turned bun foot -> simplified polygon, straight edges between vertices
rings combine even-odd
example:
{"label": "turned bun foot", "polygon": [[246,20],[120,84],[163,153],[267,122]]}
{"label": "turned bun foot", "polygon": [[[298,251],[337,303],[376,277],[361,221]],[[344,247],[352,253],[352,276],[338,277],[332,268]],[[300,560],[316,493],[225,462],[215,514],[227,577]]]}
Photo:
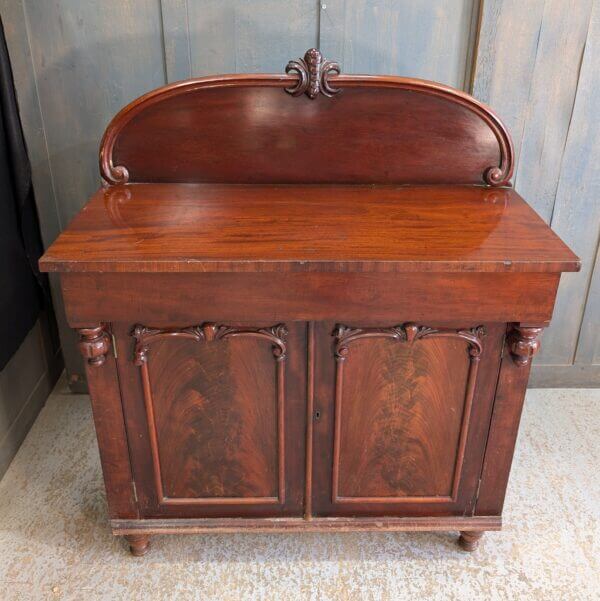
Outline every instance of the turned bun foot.
{"label": "turned bun foot", "polygon": [[145,555],[149,548],[150,542],[150,535],[126,535],[125,538],[129,544],[131,554],[137,557]]}
{"label": "turned bun foot", "polygon": [[474,551],[478,546],[481,539],[484,533],[483,531],[461,531],[458,541],[459,546],[464,550],[470,552]]}

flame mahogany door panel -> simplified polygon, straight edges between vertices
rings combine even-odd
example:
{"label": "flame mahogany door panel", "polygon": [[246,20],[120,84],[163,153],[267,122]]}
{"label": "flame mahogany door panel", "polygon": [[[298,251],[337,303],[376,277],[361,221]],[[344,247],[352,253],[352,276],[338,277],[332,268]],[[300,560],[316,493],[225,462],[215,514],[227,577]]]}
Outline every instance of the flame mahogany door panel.
{"label": "flame mahogany door panel", "polygon": [[470,515],[474,506],[484,453],[506,324],[475,324],[468,327],[436,328],[429,324],[404,324],[399,326],[357,327],[321,322],[314,326],[315,410],[313,423],[314,453],[312,494],[314,514],[320,516],[419,516]]}
{"label": "flame mahogany door panel", "polygon": [[159,329],[137,324],[112,324],[118,348],[118,367],[137,495],[143,517],[256,517],[301,515],[303,500],[305,409],[305,327],[298,325],[203,324],[197,326],[177,326]]}

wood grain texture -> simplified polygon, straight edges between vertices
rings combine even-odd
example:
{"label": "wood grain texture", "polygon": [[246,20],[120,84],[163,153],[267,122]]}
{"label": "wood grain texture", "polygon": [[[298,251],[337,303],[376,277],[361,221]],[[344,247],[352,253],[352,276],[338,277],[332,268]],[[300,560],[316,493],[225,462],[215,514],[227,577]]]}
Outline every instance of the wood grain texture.
{"label": "wood grain texture", "polygon": [[[595,291],[599,286],[590,282],[599,237],[596,204],[589,200],[596,196],[593,169],[597,159],[594,154],[598,103],[593,92],[597,87],[597,39],[598,3],[594,0],[573,1],[539,0],[525,3],[514,0],[486,0],[483,5],[473,91],[476,97],[497,107],[513,135],[516,157],[515,186],[539,213],[576,251],[587,266],[579,277],[564,276],[565,284],[557,303],[554,324],[544,335],[544,347],[535,363],[540,366],[553,365],[592,365],[597,356],[596,345],[600,331],[600,302]],[[559,382],[549,368],[538,374],[547,373],[548,382]],[[562,372],[571,384],[577,381],[578,367],[570,376]],[[593,381],[582,375],[581,383]],[[536,384],[543,383],[536,375]]]}
{"label": "wood grain texture", "polygon": [[222,183],[355,183],[433,184],[446,183],[508,185],[513,171],[513,149],[509,134],[491,109],[458,90],[428,81],[387,76],[336,75],[330,78],[331,87],[341,91],[332,98],[292,98],[281,89],[294,88],[299,74],[243,74],[208,77],[184,81],[157,89],[137,99],[118,113],[107,128],[100,147],[100,168],[103,179],[112,184],[133,182]]}
{"label": "wood grain texture", "polygon": [[249,2],[241,2],[234,0],[187,0],[187,10],[192,76],[198,76],[219,73],[252,72],[281,72],[289,59],[304,54],[305,50],[317,44],[317,3],[312,0],[290,0],[283,2],[276,0],[253,0]]}
{"label": "wood grain texture", "polygon": [[525,2],[518,0],[485,0],[482,5],[481,19],[472,90],[474,96],[484,102],[501,110],[502,117],[513,137],[516,150],[515,155],[518,160],[527,114],[527,103],[536,59],[543,12],[546,0],[532,0]]}
{"label": "wood grain texture", "polygon": [[95,428],[99,449],[110,518],[122,518],[127,515],[131,518],[141,517],[135,495],[134,481],[129,454],[129,442],[125,424],[119,389],[118,373],[114,354],[110,353],[100,365],[92,365],[88,362],[85,362]]}
{"label": "wood grain texture", "polygon": [[600,99],[597,92],[600,86],[600,2],[595,1],[591,18],[570,127],[564,154],[551,227],[578,253],[582,260],[582,271],[576,278],[565,274],[557,300],[553,325],[544,333],[544,348],[540,354],[540,362],[544,364],[563,365],[572,363],[575,357],[579,338],[588,347],[600,336],[599,313],[598,305],[591,305],[583,328],[582,322],[597,253],[600,230],[600,205],[598,201],[600,186],[596,165],[600,160],[600,148],[597,141],[600,137],[600,124],[597,118],[600,107]]}
{"label": "wood grain texture", "polygon": [[338,359],[337,365],[333,479],[333,502],[384,502],[399,502],[424,498],[431,502],[448,502],[455,496],[462,466],[460,444],[467,432],[472,398],[469,382],[469,354],[466,341],[458,337],[436,338],[433,332],[426,339],[411,343],[380,336],[369,330],[364,330]]}
{"label": "wood grain texture", "polygon": [[[515,186],[544,220],[549,223],[552,216],[567,136],[571,120],[583,53],[586,44],[591,8],[594,0],[545,0],[528,98],[525,107],[526,111],[518,165],[516,171]],[[514,85],[505,91],[506,97],[515,93]]]}
{"label": "wood grain texture", "polygon": [[[98,182],[93,157],[102,128],[115,110],[140,93],[168,81],[222,71],[281,71],[289,58],[300,56],[308,46],[316,45],[318,22],[321,28],[321,48],[328,56],[341,60],[345,71],[383,71],[429,77],[461,87],[460,64],[466,42],[467,0],[429,3],[340,1],[326,3],[325,11],[309,1],[236,3],[193,0],[163,0],[159,3],[119,3],[4,1],[1,5],[31,159],[44,239],[47,245],[77,210]],[[563,2],[556,0],[486,0],[482,5],[481,26],[474,77],[474,94],[497,109],[515,136],[517,149],[523,146],[522,175],[516,186],[546,220],[550,217],[570,105],[573,100],[584,31],[591,0]],[[591,287],[591,302],[580,336],[582,346],[575,359],[579,363],[594,360],[598,305]],[[81,373],[75,339],[62,325],[61,333],[69,371]],[[547,353],[560,343],[548,340],[545,347]],[[544,355],[537,361],[565,361]],[[59,294],[55,294],[55,305],[61,318]],[[594,257],[595,249],[586,249],[586,256]]]}
{"label": "wood grain texture", "polygon": [[160,0],[165,65],[167,77],[165,82],[169,83],[192,77],[192,64],[190,30],[190,25],[188,17],[188,0]]}
{"label": "wood grain texture", "polygon": [[[34,0],[4,0],[0,6],[8,41],[25,136],[32,166],[32,175],[44,245],[49,245],[99,184],[96,159],[98,142],[109,119],[122,106],[140,94],[166,82],[164,76],[158,3],[135,0],[128,2],[110,0],[101,3],[72,0],[57,2],[38,2]],[[79,381],[84,379],[84,367],[76,347],[77,340],[66,324],[58,283],[51,280],[63,351],[68,373]]]}
{"label": "wood grain texture", "polygon": [[147,409],[154,414],[148,425],[155,433],[156,456],[155,466],[160,503],[284,503],[285,483],[279,479],[285,476],[284,456],[280,456],[278,438],[284,444],[285,436],[278,426],[278,413],[284,414],[284,398],[278,398],[279,371],[268,341],[244,338],[211,342],[200,340],[165,337],[152,343],[148,350],[149,358],[142,363]]}
{"label": "wood grain texture", "polygon": [[492,531],[501,529],[502,521],[500,516],[442,517],[427,517],[397,518],[392,517],[314,518],[310,523],[298,518],[250,519],[246,518],[226,519],[177,519],[161,520],[157,519],[135,520],[110,520],[113,534],[122,535],[146,533],[151,534],[170,534],[235,533],[242,531],[253,532],[340,532],[363,531],[458,531],[462,529]]}
{"label": "wood grain texture", "polygon": [[[515,447],[531,363],[520,365],[514,361],[509,348],[505,348],[501,363],[493,409],[485,451],[485,457],[480,478],[479,492],[474,512],[475,515],[501,515]],[[507,347],[511,343],[507,337],[506,343]]]}
{"label": "wood grain texture", "polygon": [[426,271],[467,272],[549,272],[579,269],[576,257],[514,191],[503,189],[494,190],[476,187],[321,186],[133,185],[100,190],[42,258],[41,269],[63,271],[187,271],[192,272],[225,271],[362,271],[385,272]]}
{"label": "wood grain texture", "polygon": [[[119,375],[133,467],[141,514],[147,517],[254,517],[302,515],[304,486],[305,378],[306,361],[300,350],[305,346],[305,327],[291,325],[285,359],[278,360],[271,339],[255,334],[256,328],[248,324],[231,324],[228,335],[209,339],[173,334],[185,330],[174,327],[163,335],[138,336],[137,345],[131,335],[140,331],[131,324],[113,324],[119,356]],[[140,356],[139,345],[147,347]]]}
{"label": "wood grain texture", "polygon": [[[321,460],[314,465],[313,510],[316,516],[417,516],[466,515],[472,510],[483,457],[483,445],[487,435],[503,337],[503,327],[487,324],[480,364],[470,354],[465,340],[456,341],[454,335],[404,342],[377,334],[371,329],[357,328],[369,334],[351,342],[343,356],[343,371],[336,360],[336,343],[332,343],[333,323],[321,322],[316,324],[316,352],[315,409],[321,413],[321,419],[314,424],[314,452]],[[436,443],[443,440],[444,452]],[[448,330],[459,330],[449,325]]]}
{"label": "wood grain texture", "polygon": [[[44,128],[44,115],[36,79],[38,71],[32,57],[30,44],[37,41],[32,39],[29,18],[23,1],[1,0],[0,11],[11,62],[14,83],[18,101],[22,127],[31,166],[31,177],[35,192],[35,200],[43,245],[47,248],[56,238],[66,223],[63,219],[59,205],[61,200],[56,194],[48,144]],[[58,277],[50,277],[50,282],[53,307],[60,334],[61,348],[68,375],[85,373],[77,345],[77,338],[66,322]],[[85,195],[89,194],[89,190],[85,190]]]}
{"label": "wood grain texture", "polygon": [[409,0],[387,0],[374,2],[367,0],[334,0],[320,3],[320,47],[325,55],[340,61],[347,73],[377,73],[413,76],[438,81],[460,88],[464,88],[466,63],[469,55],[471,16],[475,4],[474,0],[435,0],[423,3]]}
{"label": "wood grain texture", "polygon": [[314,439],[314,421],[320,420],[320,413],[315,413],[314,406],[315,382],[315,326],[313,322],[308,322],[307,327],[307,386],[306,411],[305,476],[304,519],[308,521],[312,520],[312,497],[313,467],[314,455],[313,451]]}
{"label": "wood grain texture", "polygon": [[[394,323],[405,320],[445,322],[449,319],[508,322],[525,320],[536,323],[546,323],[551,319],[559,274],[426,273],[354,273],[266,273],[143,274],[129,273],[98,274],[62,273],[63,292],[71,327],[85,327],[90,321],[141,321],[167,327],[177,323],[192,323],[200,313],[208,321],[237,320],[241,314],[252,320],[276,322],[292,320],[340,320],[352,323],[358,319],[365,324],[383,320]],[[473,304],[467,299],[478,299]]]}
{"label": "wood grain texture", "polygon": [[[57,4],[25,0],[29,26],[32,57],[44,123],[44,131],[49,153],[55,192],[60,201],[59,208],[62,224],[66,223],[81,207],[85,199],[98,184],[98,177],[93,158],[96,154],[98,141],[108,120],[125,103],[165,82],[158,3],[148,3],[140,0],[124,3],[117,0],[95,3],[66,0]],[[99,56],[102,66],[99,70]]]}
{"label": "wood grain texture", "polygon": [[[314,49],[288,67],[286,75],[237,75],[191,80],[154,91],[130,104],[110,123],[101,146],[100,167],[107,188],[96,195],[44,259],[43,268],[60,270],[70,324],[81,329],[86,357],[101,371],[108,360],[108,341],[97,324],[110,323],[139,518],[119,531],[133,537],[133,551],[143,552],[154,520],[174,519],[173,531],[188,532],[235,527],[228,519],[252,519],[242,528],[290,529],[351,528],[352,522],[322,522],[322,518],[355,518],[356,528],[391,529],[460,526],[463,546],[472,548],[485,523],[498,526],[531,356],[538,350],[537,334],[550,319],[560,272],[579,269],[579,260],[508,185],[514,165],[511,139],[496,115],[467,95],[435,83],[391,77],[346,76]],[[258,519],[283,518],[278,524]],[[481,519],[470,520],[477,507]]]}
{"label": "wood grain texture", "polygon": [[[600,373],[600,243],[599,245],[594,264],[594,269],[588,292],[585,309],[582,322],[576,357],[575,365],[585,366],[590,365],[596,367],[596,372]],[[582,385],[585,380],[582,378]]]}

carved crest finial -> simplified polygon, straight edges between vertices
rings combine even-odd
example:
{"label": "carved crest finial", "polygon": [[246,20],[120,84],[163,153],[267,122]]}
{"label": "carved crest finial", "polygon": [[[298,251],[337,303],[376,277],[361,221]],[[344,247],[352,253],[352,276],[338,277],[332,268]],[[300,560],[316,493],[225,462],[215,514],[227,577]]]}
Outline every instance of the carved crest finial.
{"label": "carved crest finial", "polygon": [[297,84],[285,90],[293,96],[298,96],[304,93],[311,99],[315,98],[321,93],[329,98],[342,90],[332,87],[329,81],[329,76],[333,73],[340,74],[340,67],[338,63],[324,59],[320,51],[315,48],[311,48],[305,54],[304,59],[291,60],[286,67],[286,73],[297,73],[298,77]]}

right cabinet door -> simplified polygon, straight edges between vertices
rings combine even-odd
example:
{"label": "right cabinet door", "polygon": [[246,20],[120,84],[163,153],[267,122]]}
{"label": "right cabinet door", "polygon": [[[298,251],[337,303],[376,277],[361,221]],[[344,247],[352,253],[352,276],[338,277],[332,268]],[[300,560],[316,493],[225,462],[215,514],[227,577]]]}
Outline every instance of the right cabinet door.
{"label": "right cabinet door", "polygon": [[471,514],[475,502],[506,328],[504,324],[439,324],[407,323],[371,326],[319,322],[314,325],[311,344],[314,379],[313,449],[312,512],[319,516],[443,516]]}

